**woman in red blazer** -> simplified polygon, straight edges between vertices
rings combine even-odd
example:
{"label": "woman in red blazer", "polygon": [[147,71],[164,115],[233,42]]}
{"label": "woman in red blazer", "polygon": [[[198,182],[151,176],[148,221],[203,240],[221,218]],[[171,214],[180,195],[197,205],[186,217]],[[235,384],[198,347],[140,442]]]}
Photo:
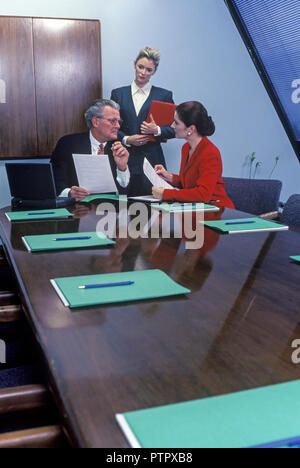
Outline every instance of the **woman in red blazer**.
{"label": "woman in red blazer", "polygon": [[225,184],[222,178],[222,161],[220,153],[218,149],[207,137],[212,135],[216,129],[213,121],[202,104],[196,101],[192,101],[181,104],[177,108],[175,114],[174,122],[172,126],[175,130],[176,138],[182,138],[187,140],[182,149],[182,155],[180,171],[179,175],[171,174],[161,165],[155,165],[155,172],[176,188],[172,189],[164,189],[160,187],[153,187],[152,192],[154,197],[165,201],[194,202],[209,202],[213,200],[219,205],[225,207],[234,208],[234,205],[226,193],[225,188]]}

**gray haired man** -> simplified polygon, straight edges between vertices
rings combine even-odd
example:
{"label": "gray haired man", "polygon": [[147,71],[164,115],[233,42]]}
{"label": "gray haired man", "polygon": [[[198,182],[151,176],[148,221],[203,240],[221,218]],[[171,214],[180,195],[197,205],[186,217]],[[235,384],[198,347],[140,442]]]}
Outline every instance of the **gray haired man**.
{"label": "gray haired man", "polygon": [[66,135],[59,140],[52,154],[51,160],[56,184],[57,195],[73,197],[77,202],[91,194],[83,187],[79,187],[78,181],[72,155],[75,154],[85,154],[89,155],[106,154],[108,155],[112,171],[119,193],[126,194],[130,179],[130,173],[127,165],[129,156],[127,149],[117,140],[118,136],[118,131],[121,124],[119,108],[118,104],[111,100],[100,99],[94,102],[85,113],[85,117],[89,132],[76,134]]}

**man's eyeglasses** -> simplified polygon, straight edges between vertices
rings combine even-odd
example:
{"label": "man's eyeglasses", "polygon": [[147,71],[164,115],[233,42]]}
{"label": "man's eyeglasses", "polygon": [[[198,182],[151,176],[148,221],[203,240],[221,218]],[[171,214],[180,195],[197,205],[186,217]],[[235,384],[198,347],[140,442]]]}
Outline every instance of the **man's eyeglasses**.
{"label": "man's eyeglasses", "polygon": [[107,120],[111,125],[115,126],[117,124],[122,125],[123,121],[122,119],[112,118],[111,119],[107,118],[99,117],[100,119]]}

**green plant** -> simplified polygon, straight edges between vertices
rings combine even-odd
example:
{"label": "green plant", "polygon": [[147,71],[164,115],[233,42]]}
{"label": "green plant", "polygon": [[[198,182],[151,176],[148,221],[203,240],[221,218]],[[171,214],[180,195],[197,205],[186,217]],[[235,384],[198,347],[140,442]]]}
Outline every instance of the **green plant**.
{"label": "green plant", "polygon": [[261,165],[262,167],[262,163],[261,162],[257,162],[255,166],[255,168],[253,178],[255,178],[257,171],[257,170]]}
{"label": "green plant", "polygon": [[271,178],[275,170],[277,165],[278,165],[278,162],[280,158],[281,157],[277,156],[275,158],[275,163],[273,168],[269,176],[269,180]]}
{"label": "green plant", "polygon": [[[246,162],[245,164],[249,165],[249,179],[255,178],[257,174],[258,169],[262,166],[262,162],[257,160],[256,156],[256,152],[252,152],[251,154],[246,157]],[[272,176],[278,164],[278,162],[280,158],[281,157],[277,156],[275,158],[275,163],[270,173],[269,178],[269,180]]]}

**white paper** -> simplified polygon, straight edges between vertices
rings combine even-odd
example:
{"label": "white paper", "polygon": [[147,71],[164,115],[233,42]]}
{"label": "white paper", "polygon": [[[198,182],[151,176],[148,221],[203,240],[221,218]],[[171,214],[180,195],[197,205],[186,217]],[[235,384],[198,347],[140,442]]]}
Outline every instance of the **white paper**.
{"label": "white paper", "polygon": [[144,172],[144,173],[150,181],[154,187],[160,187],[166,189],[174,189],[174,187],[167,182],[162,179],[155,171],[154,169],[146,158],[145,157],[143,166]]}
{"label": "white paper", "polygon": [[90,155],[73,154],[73,158],[78,180],[79,186],[87,190],[92,194],[103,193],[116,192],[117,188],[113,177],[109,160],[108,155],[98,155],[94,156]]}

